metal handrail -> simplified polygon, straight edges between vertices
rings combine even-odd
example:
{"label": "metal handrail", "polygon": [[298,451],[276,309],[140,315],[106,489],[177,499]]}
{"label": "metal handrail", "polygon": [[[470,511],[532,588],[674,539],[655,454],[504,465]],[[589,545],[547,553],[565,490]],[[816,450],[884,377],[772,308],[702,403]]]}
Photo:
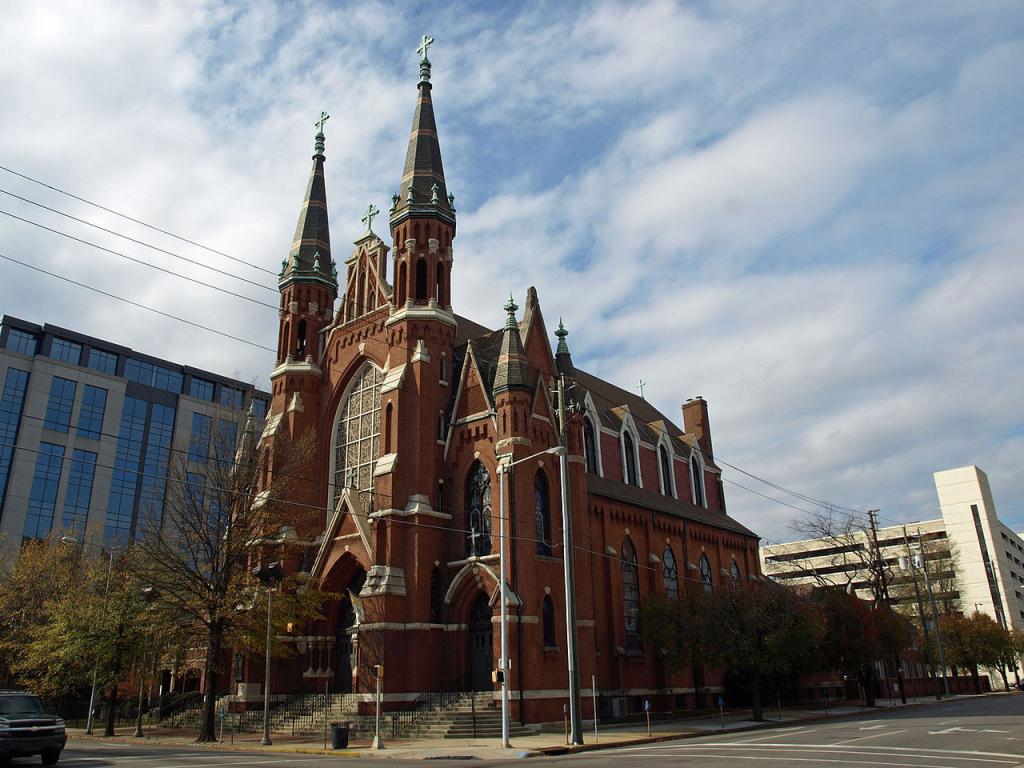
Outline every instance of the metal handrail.
{"label": "metal handrail", "polygon": [[406,732],[427,713],[437,710],[443,710],[463,699],[468,693],[462,690],[458,682],[454,682],[437,691],[423,692],[405,707],[391,716],[392,726],[392,739],[396,739]]}

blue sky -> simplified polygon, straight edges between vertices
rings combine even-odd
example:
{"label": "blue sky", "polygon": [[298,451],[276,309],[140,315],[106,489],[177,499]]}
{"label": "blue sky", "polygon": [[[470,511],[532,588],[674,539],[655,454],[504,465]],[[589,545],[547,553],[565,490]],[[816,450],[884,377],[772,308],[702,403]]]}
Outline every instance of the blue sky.
{"label": "blue sky", "polygon": [[[327,109],[327,178],[336,259],[343,259],[369,201],[385,210],[398,184],[414,102],[419,35],[432,34],[436,113],[448,181],[460,214],[452,292],[457,311],[492,326],[501,323],[503,296],[536,285],[547,316],[564,316],[577,363],[628,388],[643,377],[647,396],[674,419],[685,398],[700,394],[709,399],[717,454],[729,463],[814,497],[861,509],[880,506],[885,522],[935,516],[934,471],[975,462],[989,473],[1000,514],[1015,530],[1024,530],[1023,271],[1019,254],[1024,228],[1024,89],[1024,6],[1014,2],[751,2],[710,3],[299,3],[7,4],[0,29],[1,163],[273,270],[286,253],[308,169],[315,115]],[[266,384],[270,354],[188,328],[0,263],[0,310],[68,327]],[[277,333],[274,313],[147,270],[0,216],[0,252],[108,286],[154,306],[272,346]],[[255,279],[270,277],[157,235],[0,172],[0,187]],[[770,540],[785,540],[796,511],[726,483],[730,511]],[[81,229],[0,194],[0,207],[177,269],[172,260]],[[798,506],[816,508],[734,474],[726,477]]]}

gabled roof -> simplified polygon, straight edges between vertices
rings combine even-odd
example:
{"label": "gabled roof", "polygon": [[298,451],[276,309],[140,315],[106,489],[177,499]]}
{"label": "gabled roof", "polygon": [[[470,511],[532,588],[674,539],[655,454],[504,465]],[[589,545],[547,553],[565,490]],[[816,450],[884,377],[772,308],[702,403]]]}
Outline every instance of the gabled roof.
{"label": "gabled roof", "polygon": [[588,492],[594,495],[643,507],[684,519],[714,527],[721,528],[745,535],[756,536],[756,534],[725,513],[697,506],[688,501],[667,496],[660,493],[589,473],[586,475]]}

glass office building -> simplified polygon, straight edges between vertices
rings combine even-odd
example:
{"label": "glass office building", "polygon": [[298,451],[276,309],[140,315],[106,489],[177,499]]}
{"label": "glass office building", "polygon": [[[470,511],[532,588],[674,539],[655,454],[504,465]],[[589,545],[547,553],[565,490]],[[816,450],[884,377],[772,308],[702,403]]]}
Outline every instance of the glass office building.
{"label": "glass office building", "polygon": [[213,443],[239,433],[250,405],[261,419],[265,416],[271,395],[241,381],[153,357],[98,339],[51,325],[41,326],[4,315],[0,324],[0,559],[27,539],[58,533],[104,545],[128,542],[162,517],[173,462],[187,461],[188,477],[201,477]]}

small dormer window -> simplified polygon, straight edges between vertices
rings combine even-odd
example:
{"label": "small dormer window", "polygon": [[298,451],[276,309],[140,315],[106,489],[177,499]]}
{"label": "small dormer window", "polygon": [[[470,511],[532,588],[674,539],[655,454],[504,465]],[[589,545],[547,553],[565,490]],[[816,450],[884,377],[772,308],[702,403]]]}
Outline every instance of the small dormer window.
{"label": "small dormer window", "polygon": [[670,496],[675,496],[672,469],[672,462],[669,452],[663,443],[658,449],[662,488],[663,495]]}
{"label": "small dormer window", "polygon": [[628,484],[638,486],[637,463],[635,444],[633,438],[629,432],[624,432],[622,437],[624,458],[623,481]]}
{"label": "small dormer window", "polygon": [[597,454],[597,446],[593,424],[589,417],[585,417],[583,422],[584,440],[584,447],[587,473],[598,475]]}
{"label": "small dormer window", "polygon": [[703,472],[703,468],[697,456],[693,455],[691,458],[691,469],[693,489],[693,496],[694,504],[701,507],[706,507],[706,502]]}

